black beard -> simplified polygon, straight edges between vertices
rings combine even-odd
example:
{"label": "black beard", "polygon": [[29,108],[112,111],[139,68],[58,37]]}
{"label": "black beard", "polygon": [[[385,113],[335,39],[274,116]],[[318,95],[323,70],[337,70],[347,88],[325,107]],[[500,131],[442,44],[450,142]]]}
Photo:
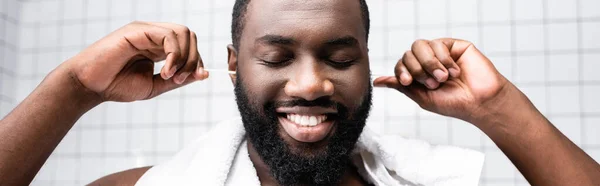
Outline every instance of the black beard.
{"label": "black beard", "polygon": [[[331,101],[327,96],[313,101],[297,100],[282,102],[269,101],[263,105],[251,102],[242,81],[241,74],[238,73],[235,85],[236,100],[248,138],[261,158],[270,169],[270,174],[282,185],[337,185],[351,163],[350,155],[365,125],[371,106],[372,87],[369,83],[368,93],[363,97],[363,101],[359,107],[350,111],[345,105]],[[279,134],[280,128],[276,107],[281,105],[290,106],[310,106],[335,107],[339,111],[333,119],[335,124],[334,133],[329,137],[328,142],[320,153],[313,153],[305,156],[305,152],[314,152],[310,144],[292,150]],[[298,150],[304,153],[298,154]]]}

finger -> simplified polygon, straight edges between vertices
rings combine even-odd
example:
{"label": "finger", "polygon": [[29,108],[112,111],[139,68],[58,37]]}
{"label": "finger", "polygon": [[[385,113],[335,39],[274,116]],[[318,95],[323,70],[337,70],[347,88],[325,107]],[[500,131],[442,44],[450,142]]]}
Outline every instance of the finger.
{"label": "finger", "polygon": [[406,67],[403,62],[403,59],[400,59],[397,63],[395,69],[395,73],[396,77],[402,85],[407,86],[411,84],[413,80],[413,78],[410,74],[410,73]]}
{"label": "finger", "polygon": [[403,61],[405,66],[408,70],[414,79],[431,89],[435,89],[439,86],[439,82],[438,82],[427,74],[423,68],[423,67],[419,61],[415,56],[412,51],[408,51],[404,54],[403,59]]}
{"label": "finger", "polygon": [[[437,58],[433,50],[429,44],[430,42],[426,40],[417,40],[412,46],[412,50],[414,54],[427,73],[433,77],[439,82],[445,82],[448,78],[448,74],[447,70]],[[433,87],[428,87],[431,88]]]}
{"label": "finger", "polygon": [[148,23],[148,24],[172,30],[175,34],[178,41],[181,52],[181,57],[174,63],[165,63],[164,69],[167,69],[169,75],[174,76],[178,70],[184,67],[186,63],[189,56],[190,38],[190,31],[188,27],[181,25],[169,23],[154,23]]}
{"label": "finger", "polygon": [[[174,80],[174,82],[178,84],[182,84],[188,77],[194,73],[198,73],[199,71],[198,67],[199,67],[200,56],[198,51],[197,50],[197,39],[194,33],[192,31],[190,38],[189,57],[187,57],[187,61],[184,66],[184,67],[179,70],[176,74]],[[192,78],[197,77],[199,76],[192,76]]]}
{"label": "finger", "polygon": [[429,43],[434,52],[436,57],[448,71],[451,77],[452,77],[456,78],[460,76],[460,70],[459,66],[455,63],[454,59],[451,57],[449,48],[441,41],[443,40],[434,40]]}
{"label": "finger", "polygon": [[396,77],[392,76],[384,76],[382,77],[376,78],[373,83],[375,86],[379,87],[383,87],[392,88],[397,90],[404,94],[416,102],[420,105],[424,103],[426,103],[425,102],[427,98],[426,88],[421,85],[416,84],[408,85],[410,86],[405,86],[400,83]]}
{"label": "finger", "polygon": [[197,79],[193,78],[187,78],[186,80],[179,84],[174,82],[173,80],[167,79],[162,78],[159,74],[153,76],[153,88],[152,93],[146,98],[148,99],[153,98],[164,93],[177,88],[184,86],[193,82],[197,81]]}

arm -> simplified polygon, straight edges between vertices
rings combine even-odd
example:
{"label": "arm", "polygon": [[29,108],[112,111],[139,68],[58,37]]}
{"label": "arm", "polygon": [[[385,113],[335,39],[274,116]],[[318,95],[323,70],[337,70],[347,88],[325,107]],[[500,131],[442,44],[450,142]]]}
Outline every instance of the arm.
{"label": "arm", "polygon": [[[105,101],[118,101],[125,102],[149,99],[168,91],[199,80],[207,78],[208,74],[201,69],[203,65],[197,50],[196,37],[188,28],[180,25],[164,23],[156,23],[134,22],[119,29],[95,43],[61,65],[47,76],[41,84],[20,104],[8,115],[0,121],[0,185],[28,185],[55,148],[80,116],[97,105]],[[153,74],[154,62],[167,60],[160,74]]]}
{"label": "arm", "polygon": [[466,41],[446,38],[431,41],[423,40],[416,41],[413,45],[411,50],[406,52],[395,68],[396,77],[382,77],[375,80],[374,85],[397,89],[415,101],[424,109],[443,115],[458,118],[474,124],[493,140],[532,185],[600,185],[600,165],[591,158],[558,130],[537,110],[524,94],[498,72],[489,59],[484,56],[472,43]]}
{"label": "arm", "polygon": [[551,124],[516,87],[511,84],[503,94],[498,96],[499,100],[505,100],[489,102],[496,106],[485,108],[484,117],[474,119],[470,122],[474,124],[490,137],[532,185],[600,185],[600,165],[595,161]]}
{"label": "arm", "polygon": [[0,185],[26,185],[35,175],[55,148],[80,116],[101,102],[98,96],[92,92],[87,91],[70,76],[66,72],[65,68],[58,68],[51,73],[31,94],[8,115],[0,122],[0,158]]}

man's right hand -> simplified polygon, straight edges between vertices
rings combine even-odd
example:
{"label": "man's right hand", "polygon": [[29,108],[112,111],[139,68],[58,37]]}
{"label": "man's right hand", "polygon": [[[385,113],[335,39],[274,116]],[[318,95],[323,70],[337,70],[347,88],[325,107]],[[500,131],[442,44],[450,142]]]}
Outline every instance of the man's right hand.
{"label": "man's right hand", "polygon": [[[62,65],[75,80],[79,81],[83,87],[99,95],[102,101],[119,101],[124,102],[148,99],[197,80],[202,80],[208,77],[208,72],[203,70],[203,64],[197,49],[197,43],[196,34],[184,26],[175,24],[167,23],[133,22],[108,35],[90,46],[77,55],[67,61]],[[165,65],[158,74],[154,75],[154,63],[166,59]]]}

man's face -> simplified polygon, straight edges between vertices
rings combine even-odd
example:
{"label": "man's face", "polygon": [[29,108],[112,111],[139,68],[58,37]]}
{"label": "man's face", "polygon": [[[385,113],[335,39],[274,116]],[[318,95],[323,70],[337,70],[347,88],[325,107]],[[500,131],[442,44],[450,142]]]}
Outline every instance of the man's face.
{"label": "man's face", "polygon": [[262,159],[269,167],[273,176],[283,185],[301,183],[315,185],[334,184],[341,176],[349,163],[349,154],[363,129],[371,104],[371,92],[369,62],[367,52],[366,32],[363,25],[359,1],[337,0],[286,1],[252,0],[247,9],[244,27],[235,59],[230,59],[230,63],[237,62],[236,98],[249,139]]}

